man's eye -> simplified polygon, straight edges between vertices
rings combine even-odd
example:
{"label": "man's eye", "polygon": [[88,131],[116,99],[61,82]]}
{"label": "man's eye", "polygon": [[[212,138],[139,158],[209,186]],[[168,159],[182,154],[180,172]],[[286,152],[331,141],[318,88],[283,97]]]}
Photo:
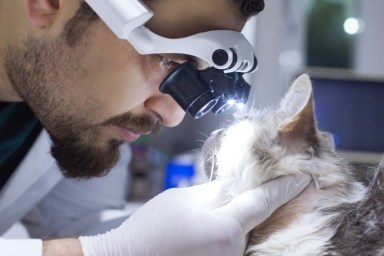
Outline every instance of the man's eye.
{"label": "man's eye", "polygon": [[163,68],[164,68],[168,71],[170,71],[174,69],[177,65],[178,65],[180,64],[176,62],[171,59],[165,57],[161,57],[160,60],[160,62]]}

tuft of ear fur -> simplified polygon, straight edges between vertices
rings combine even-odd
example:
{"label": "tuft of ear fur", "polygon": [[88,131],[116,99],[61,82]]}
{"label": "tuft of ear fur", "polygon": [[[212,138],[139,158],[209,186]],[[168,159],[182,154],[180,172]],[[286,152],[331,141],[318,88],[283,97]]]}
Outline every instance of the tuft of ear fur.
{"label": "tuft of ear fur", "polygon": [[317,152],[319,144],[316,121],[314,115],[314,110],[311,81],[308,75],[304,74],[297,78],[284,98],[281,103],[280,110],[288,114],[286,119],[279,128],[278,133],[278,138],[281,145],[291,152],[298,152],[309,151],[313,153]]}

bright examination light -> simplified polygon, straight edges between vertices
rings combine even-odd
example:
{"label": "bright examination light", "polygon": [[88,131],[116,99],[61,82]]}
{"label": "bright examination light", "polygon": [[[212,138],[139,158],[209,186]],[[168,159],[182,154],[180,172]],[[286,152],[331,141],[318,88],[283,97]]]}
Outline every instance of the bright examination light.
{"label": "bright examination light", "polygon": [[241,110],[245,108],[245,104],[242,102],[237,102],[236,100],[232,99],[231,99],[227,101],[228,106],[234,106],[239,110]]}
{"label": "bright examination light", "polygon": [[237,109],[239,109],[240,110],[245,108],[245,104],[243,103],[237,103],[236,105]]}
{"label": "bright examination light", "polygon": [[237,102],[235,100],[231,99],[226,102],[231,106],[235,104]]}
{"label": "bright examination light", "polygon": [[343,26],[344,28],[344,30],[347,34],[354,35],[358,33],[361,33],[363,29],[363,22],[361,19],[353,18],[355,17],[351,17],[346,19]]}

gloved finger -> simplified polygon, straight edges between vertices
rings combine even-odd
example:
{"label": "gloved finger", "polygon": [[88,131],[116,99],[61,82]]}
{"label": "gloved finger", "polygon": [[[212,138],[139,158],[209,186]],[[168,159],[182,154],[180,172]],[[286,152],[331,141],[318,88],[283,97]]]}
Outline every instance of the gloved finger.
{"label": "gloved finger", "polygon": [[217,203],[216,203],[218,195],[222,187],[218,182],[215,181],[189,187],[177,188],[168,189],[155,197],[150,201],[159,201],[160,199],[162,205],[166,208],[167,207],[173,208],[176,204],[185,206],[195,210],[203,209],[207,210],[216,208]]}
{"label": "gloved finger", "polygon": [[216,210],[216,213],[223,216],[223,217],[232,218],[238,222],[245,232],[248,232],[261,223],[273,213],[279,207],[295,197],[309,184],[311,179],[309,175],[301,174],[299,175],[295,175],[283,176],[270,181],[252,190],[243,193],[235,197],[232,201]]}
{"label": "gloved finger", "polygon": [[194,204],[194,207],[198,208],[213,209],[217,207],[217,203],[218,197],[222,188],[222,184],[217,181],[213,181],[206,183],[202,184],[193,186],[188,188],[189,202]]}

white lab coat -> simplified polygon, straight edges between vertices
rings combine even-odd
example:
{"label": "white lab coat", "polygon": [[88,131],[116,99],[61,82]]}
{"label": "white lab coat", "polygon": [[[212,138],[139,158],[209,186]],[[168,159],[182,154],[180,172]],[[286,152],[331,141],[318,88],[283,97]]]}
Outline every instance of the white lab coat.
{"label": "white lab coat", "polygon": [[[36,140],[31,149],[13,174],[10,179],[0,192],[0,236],[16,222],[21,221],[27,229],[30,236],[36,238],[48,238],[87,235],[103,232],[117,226],[131,213],[125,207],[129,184],[128,164],[130,160],[129,146],[123,146],[121,152],[121,160],[107,176],[88,180],[81,180],[65,179],[59,171],[54,159],[50,154],[50,141],[46,132],[42,131]],[[0,255],[15,255],[4,251],[5,246],[0,246]],[[6,241],[0,240],[0,245]]]}

